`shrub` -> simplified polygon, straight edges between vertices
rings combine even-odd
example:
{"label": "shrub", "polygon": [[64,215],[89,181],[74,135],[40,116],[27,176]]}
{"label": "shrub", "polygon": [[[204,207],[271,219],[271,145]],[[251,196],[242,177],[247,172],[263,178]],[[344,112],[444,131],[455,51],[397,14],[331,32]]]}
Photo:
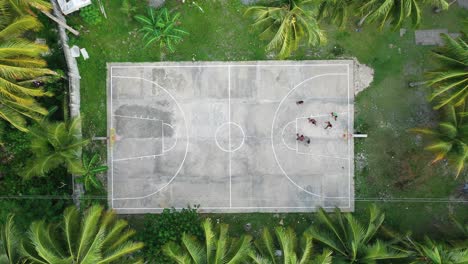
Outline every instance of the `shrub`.
{"label": "shrub", "polygon": [[171,13],[166,7],[156,11],[152,8],[148,8],[148,16],[140,15],[135,16],[135,19],[142,24],[142,28],[138,31],[144,34],[143,38],[146,42],[145,48],[146,47],[155,42],[162,48],[167,48],[171,52],[175,52],[175,45],[179,43],[183,40],[183,36],[190,34],[184,30],[179,28],[180,23],[179,21],[180,13]]}
{"label": "shrub", "polygon": [[333,46],[330,52],[336,57],[342,56],[343,55],[345,51],[343,47],[341,45],[337,44]]}
{"label": "shrub", "polygon": [[152,214],[145,215],[144,224],[144,228],[138,234],[138,240],[145,243],[144,254],[145,259],[151,263],[173,263],[172,260],[165,256],[162,252],[162,247],[168,242],[172,241],[179,243],[184,232],[193,235],[199,239],[203,239],[203,232],[201,226],[201,219],[195,208],[189,208],[178,211],[174,209],[165,209],[160,215]]}
{"label": "shrub", "polygon": [[84,22],[90,25],[96,25],[101,23],[102,21],[102,16],[100,12],[99,7],[95,5],[97,4],[94,4],[90,5],[81,9],[80,12],[80,16],[83,18]]}

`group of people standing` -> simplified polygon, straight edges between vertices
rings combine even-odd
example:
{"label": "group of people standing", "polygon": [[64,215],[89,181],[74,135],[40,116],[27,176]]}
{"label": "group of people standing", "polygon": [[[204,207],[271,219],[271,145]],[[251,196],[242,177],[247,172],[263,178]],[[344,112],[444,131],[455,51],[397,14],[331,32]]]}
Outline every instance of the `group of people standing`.
{"label": "group of people standing", "polygon": [[[302,142],[306,142],[304,143],[310,144],[311,141],[309,137],[305,136],[302,134],[296,133],[296,140]],[[325,123],[326,125],[324,128],[325,130],[330,129],[334,128],[333,127],[332,123],[330,121],[326,121]],[[317,122],[316,120],[312,118],[308,118],[308,122],[313,125],[317,126]],[[337,121],[338,116],[336,112],[331,112],[330,114],[332,118],[336,121]],[[297,101],[296,103],[297,105],[301,105],[305,102],[303,101]]]}

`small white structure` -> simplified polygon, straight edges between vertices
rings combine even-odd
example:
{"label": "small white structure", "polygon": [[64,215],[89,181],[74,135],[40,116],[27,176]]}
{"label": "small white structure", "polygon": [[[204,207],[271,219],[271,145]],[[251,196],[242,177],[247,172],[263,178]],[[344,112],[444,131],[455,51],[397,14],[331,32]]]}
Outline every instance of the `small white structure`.
{"label": "small white structure", "polygon": [[67,15],[80,9],[91,4],[92,3],[91,0],[57,0],[58,3],[63,14]]}
{"label": "small white structure", "polygon": [[89,55],[86,49],[85,48],[81,48],[83,49],[80,49],[81,54],[84,59],[85,60],[89,59]]}
{"label": "small white structure", "polygon": [[79,57],[80,57],[80,48],[77,46],[75,45],[71,47],[70,50],[72,57],[76,58]]}

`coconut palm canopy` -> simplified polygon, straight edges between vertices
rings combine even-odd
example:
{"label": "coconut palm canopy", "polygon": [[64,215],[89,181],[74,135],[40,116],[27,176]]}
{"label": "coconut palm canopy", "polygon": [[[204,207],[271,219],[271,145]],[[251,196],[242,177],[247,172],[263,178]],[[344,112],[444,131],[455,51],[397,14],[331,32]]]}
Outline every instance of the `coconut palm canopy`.
{"label": "coconut palm canopy", "polygon": [[264,229],[260,238],[259,238],[254,242],[256,250],[252,250],[250,254],[253,263],[258,264],[288,264],[290,263],[305,264],[311,263],[316,264],[332,264],[331,250],[326,250],[321,254],[314,254],[313,245],[313,237],[308,233],[303,233],[299,240],[296,234],[292,228],[276,227],[274,231],[275,236],[273,237],[267,228]]}
{"label": "coconut palm canopy", "polygon": [[411,129],[413,132],[422,134],[428,138],[431,142],[424,148],[427,150],[432,152],[436,155],[432,162],[433,163],[446,159],[455,167],[456,177],[458,177],[464,169],[467,161],[468,163],[468,124],[465,119],[467,118],[465,115],[468,104],[464,104],[457,107],[451,106],[445,107],[445,115],[443,121],[440,122],[436,128],[419,128]]}
{"label": "coconut palm canopy", "polygon": [[415,26],[420,24],[421,18],[421,12],[420,1],[416,0],[371,0],[364,3],[360,9],[361,13],[364,14],[364,18],[367,18],[367,22],[377,22],[380,24],[380,28],[383,28],[389,21],[393,26],[395,28],[399,28],[406,19],[410,18]]}
{"label": "coconut palm canopy", "polygon": [[19,233],[14,224],[14,215],[9,214],[6,219],[5,224],[0,224],[0,264],[8,264],[19,263],[20,255],[20,250],[19,252],[20,244],[20,237]]}
{"label": "coconut palm canopy", "polygon": [[315,16],[317,9],[316,1],[312,0],[291,0],[287,1],[281,1],[279,5],[273,6],[254,6],[250,7],[246,10],[245,14],[250,16],[254,19],[253,28],[260,31],[260,38],[269,40],[267,47],[267,51],[277,51],[278,58],[287,58],[305,39],[305,44],[311,46],[316,46],[326,41],[325,35],[320,28]]}
{"label": "coconut palm canopy", "polygon": [[323,209],[319,209],[318,215],[318,224],[311,227],[308,231],[313,238],[334,252],[334,259],[333,263],[376,263],[376,261],[400,259],[407,257],[406,253],[392,248],[392,246],[390,242],[377,239],[376,236],[385,218],[383,213],[379,211],[375,205],[372,205],[369,210],[369,219],[367,223],[361,223],[350,213],[343,214],[336,208],[334,216],[328,215]]}
{"label": "coconut palm canopy", "polygon": [[30,178],[34,176],[43,176],[51,170],[59,166],[64,165],[70,173],[80,174],[84,172],[81,160],[80,151],[82,147],[86,145],[89,141],[78,137],[77,134],[80,124],[80,119],[75,119],[70,122],[63,122],[51,123],[43,121],[37,126],[31,128],[30,132],[33,136],[31,143],[31,148],[34,155],[28,162],[25,167],[22,175],[26,178]]}
{"label": "coconut palm canopy", "polygon": [[50,2],[46,0],[7,0],[8,5],[16,12],[21,15],[23,15],[26,13],[32,14],[32,12],[31,8],[37,9],[43,11],[47,11],[51,10],[52,6]]}
{"label": "coconut palm canopy", "polygon": [[318,19],[320,20],[326,18],[328,18],[339,27],[344,27],[347,21],[349,14],[348,15],[349,6],[352,2],[349,0],[324,0],[319,4]]}
{"label": "coconut palm canopy", "polygon": [[387,23],[391,23],[394,28],[400,28],[407,19],[410,19],[414,26],[418,26],[421,21],[421,14],[422,4],[426,4],[436,6],[442,9],[447,9],[449,5],[446,0],[372,0],[367,1],[363,1],[360,10],[362,17],[360,24],[361,24],[365,21],[372,22],[376,22],[380,24],[380,28],[383,28]]}
{"label": "coconut palm canopy", "polygon": [[409,235],[404,242],[407,249],[411,254],[413,260],[410,264],[464,264],[468,263],[468,249],[465,247],[453,247],[440,243],[434,241],[426,237],[424,243],[415,242]]}
{"label": "coconut palm canopy", "polygon": [[142,261],[128,258],[132,253],[139,250],[143,247],[143,243],[131,241],[131,237],[135,234],[134,230],[128,229],[128,223],[122,219],[117,219],[116,215],[111,211],[104,211],[101,206],[96,205],[89,208],[82,216],[76,207],[70,207],[65,210],[63,217],[63,222],[58,225],[52,225],[48,224],[44,221],[35,222],[31,224],[29,232],[29,240],[22,242],[22,250],[26,258],[33,263],[56,264],[62,263],[91,264],[118,263],[142,263]]}
{"label": "coconut palm canopy", "polygon": [[445,43],[444,46],[434,51],[434,55],[443,66],[439,69],[427,73],[427,84],[434,89],[434,91],[430,99],[433,100],[437,100],[436,109],[438,109],[446,105],[451,104],[459,105],[465,101],[468,94],[468,45],[463,38],[454,39],[444,33],[442,37]]}
{"label": "coconut palm canopy", "polygon": [[48,50],[47,46],[35,43],[22,37],[27,31],[34,30],[39,30],[41,26],[40,22],[33,16],[26,15],[15,18],[7,0],[0,0],[0,42],[0,118],[5,120],[15,127],[26,132],[26,117],[38,120],[42,116],[48,112],[36,103],[34,97],[49,96],[51,94],[38,87],[34,87],[34,81],[43,80],[45,76],[55,74],[54,72],[46,68],[46,62],[41,58],[41,54]]}
{"label": "coconut palm canopy", "polygon": [[215,263],[238,264],[247,259],[250,251],[251,236],[244,236],[239,239],[236,239],[228,236],[228,225],[224,224],[219,225],[219,232],[215,232],[211,219],[207,218],[202,225],[205,237],[205,242],[200,242],[194,237],[184,233],[182,237],[182,245],[179,245],[173,242],[166,244],[163,249],[164,253],[174,261],[179,264],[210,264]]}

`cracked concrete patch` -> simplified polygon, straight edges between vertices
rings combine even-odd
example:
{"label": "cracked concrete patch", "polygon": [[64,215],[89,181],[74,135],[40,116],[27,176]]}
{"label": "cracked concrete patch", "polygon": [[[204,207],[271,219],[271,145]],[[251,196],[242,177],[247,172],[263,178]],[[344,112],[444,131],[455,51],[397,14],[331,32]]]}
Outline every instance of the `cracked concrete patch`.
{"label": "cracked concrete patch", "polygon": [[359,63],[359,61],[355,58],[354,76],[355,95],[357,95],[365,89],[369,87],[373,81],[374,75],[374,69],[373,69],[368,66],[364,64]]}

